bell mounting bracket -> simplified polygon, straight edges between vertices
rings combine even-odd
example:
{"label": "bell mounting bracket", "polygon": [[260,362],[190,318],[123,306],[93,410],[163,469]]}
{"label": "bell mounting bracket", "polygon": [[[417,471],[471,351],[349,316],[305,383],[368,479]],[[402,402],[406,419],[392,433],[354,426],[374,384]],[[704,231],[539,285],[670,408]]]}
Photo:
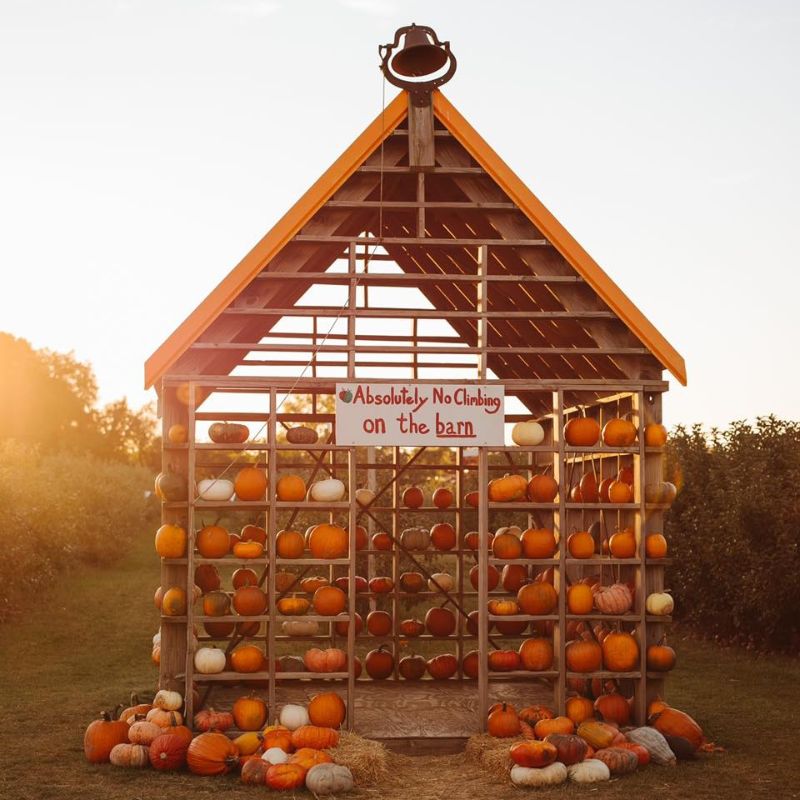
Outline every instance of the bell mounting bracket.
{"label": "bell mounting bracket", "polygon": [[[455,57],[451,50],[449,41],[443,42],[439,40],[434,30],[428,26],[418,25],[413,24],[399,28],[395,33],[393,42],[378,47],[381,63],[380,67],[387,81],[398,87],[408,91],[412,105],[420,107],[430,105],[432,91],[450,80],[456,72],[457,62]],[[408,80],[394,73],[390,68],[390,61],[403,35],[413,30],[424,32],[430,36],[434,45],[441,48],[448,58],[449,66],[445,73],[435,78],[429,80],[417,81]]]}

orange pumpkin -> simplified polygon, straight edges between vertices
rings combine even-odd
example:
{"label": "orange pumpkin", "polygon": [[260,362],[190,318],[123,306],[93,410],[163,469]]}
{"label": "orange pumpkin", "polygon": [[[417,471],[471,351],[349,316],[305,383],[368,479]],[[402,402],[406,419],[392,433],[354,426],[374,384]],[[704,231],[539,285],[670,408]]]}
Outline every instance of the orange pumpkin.
{"label": "orange pumpkin", "polygon": [[205,558],[221,558],[228,554],[230,547],[230,536],[228,531],[220,526],[212,525],[203,528],[197,533],[195,541],[199,554]]}
{"label": "orange pumpkin", "polygon": [[266,549],[267,536],[264,528],[251,524],[247,524],[240,530],[240,537],[241,541],[254,541],[258,542]]}
{"label": "orange pumpkin", "polygon": [[623,631],[613,631],[605,637],[602,643],[603,662],[606,669],[615,672],[630,672],[638,669],[640,653],[638,643],[631,634]]}
{"label": "orange pumpkin", "polygon": [[187,765],[192,773],[205,776],[213,776],[225,774],[238,765],[238,750],[231,740],[224,734],[216,732],[202,733],[193,739],[187,750]]}
{"label": "orange pumpkin", "polygon": [[647,670],[662,672],[670,671],[675,665],[676,661],[676,654],[673,648],[665,644],[663,637],[660,643],[648,646],[646,653]]}
{"label": "orange pumpkin", "polygon": [[595,473],[591,470],[584,473],[579,482],[580,502],[587,503],[594,503],[599,502],[599,492],[597,479]]}
{"label": "orange pumpkin", "polygon": [[543,581],[539,581],[522,586],[517,595],[517,602],[522,613],[535,616],[551,614],[556,608],[558,604],[558,594],[550,583]]}
{"label": "orange pumpkin", "polygon": [[391,616],[388,612],[380,610],[374,610],[369,613],[366,618],[366,624],[368,632],[372,635],[378,637],[383,637],[387,636],[391,633],[393,621]]}
{"label": "orange pumpkin", "polygon": [[250,785],[262,786],[266,784],[266,775],[270,766],[268,762],[263,761],[260,756],[251,754],[245,757],[241,766],[240,779],[243,784]]}
{"label": "orange pumpkin", "polygon": [[[333,763],[332,757],[323,750],[310,747],[301,747],[290,757],[288,763],[293,764],[298,764],[307,770],[318,764],[325,763]],[[332,729],[322,729],[329,731]]]}
{"label": "orange pumpkin", "polygon": [[575,733],[575,726],[572,720],[565,716],[558,716],[551,719],[543,719],[538,721],[534,727],[534,732],[537,738],[543,739],[550,734],[562,734],[567,735]]}
{"label": "orange pumpkin", "polygon": [[234,487],[237,498],[242,501],[258,501],[264,499],[267,487],[267,479],[265,471],[254,467],[245,467],[238,472],[234,483]]}
{"label": "orange pumpkin", "polygon": [[608,502],[615,504],[623,504],[633,502],[634,496],[632,485],[622,481],[615,480],[610,483],[608,490]]}
{"label": "orange pumpkin", "polygon": [[520,720],[525,722],[533,727],[539,720],[546,719],[554,719],[555,713],[548,707],[540,704],[536,704],[524,708],[520,710],[519,715]]}
{"label": "orange pumpkin", "polygon": [[[500,574],[494,565],[489,564],[487,570],[488,591],[491,591],[496,588],[500,581]],[[479,565],[475,564],[470,570],[469,576],[471,584],[476,591],[478,590],[479,582]]]}
{"label": "orange pumpkin", "polygon": [[266,773],[266,785],[275,790],[280,791],[286,791],[304,786],[307,769],[301,765],[296,763],[285,763],[270,765]]}
{"label": "orange pumpkin", "polygon": [[513,599],[493,599],[488,602],[488,610],[491,615],[498,616],[511,616],[519,613],[519,606]]}
{"label": "orange pumpkin", "polygon": [[580,695],[575,695],[567,699],[565,709],[566,715],[575,725],[579,725],[586,720],[594,717],[594,705],[591,699]]}
{"label": "orange pumpkin", "polygon": [[387,532],[378,532],[372,536],[372,546],[374,550],[387,551],[391,551],[393,546],[392,537]]}
{"label": "orange pumpkin", "polygon": [[647,558],[652,559],[658,559],[665,558],[667,554],[667,539],[660,533],[651,533],[646,536],[645,543],[645,550]]}
{"label": "orange pumpkin", "polygon": [[506,474],[505,476],[490,481],[488,486],[489,500],[493,502],[510,502],[523,499],[527,491],[527,481],[520,475],[516,475]]}
{"label": "orange pumpkin", "polygon": [[309,594],[313,594],[317,589],[331,584],[327,577],[320,576],[312,576],[301,579],[300,583],[300,587],[302,591]]}
{"label": "orange pumpkin", "polygon": [[591,534],[587,531],[574,532],[568,537],[567,544],[567,548],[571,557],[576,558],[591,558],[595,552],[595,541]]}
{"label": "orange pumpkin", "polygon": [[[334,628],[337,635],[344,637],[348,635],[349,620],[342,620],[334,623]],[[354,621],[355,635],[358,636],[363,629],[363,621],[361,615],[357,612],[354,613]]]}
{"label": "orange pumpkin", "polygon": [[238,698],[234,703],[232,710],[233,718],[238,728],[243,731],[256,731],[263,727],[266,721],[268,712],[266,703],[261,699],[252,694]]}
{"label": "orange pumpkin", "polygon": [[285,502],[300,502],[304,500],[306,495],[306,485],[303,479],[297,475],[290,474],[281,476],[278,481],[276,486],[277,500]]}
{"label": "orange pumpkin", "polygon": [[266,593],[258,587],[248,585],[236,590],[233,597],[233,605],[238,614],[245,616],[254,616],[264,614],[268,604],[268,599]]}
{"label": "orange pumpkin", "polygon": [[158,555],[163,558],[181,558],[186,555],[187,537],[186,531],[178,525],[166,524],[160,527],[156,533],[155,538],[155,548]]}
{"label": "orange pumpkin", "polygon": [[480,493],[476,491],[470,491],[464,497],[465,504],[478,509],[480,500]]}
{"label": "orange pumpkin", "polygon": [[347,657],[346,653],[342,650],[338,648],[329,648],[325,649],[311,648],[304,654],[303,659],[304,664],[309,672],[322,673],[342,672],[346,669]]}
{"label": "orange pumpkin", "polygon": [[546,528],[531,528],[524,531],[520,539],[523,557],[531,559],[540,559],[551,558],[555,553],[557,546],[557,542],[553,531]]}
{"label": "orange pumpkin", "polygon": [[521,564],[506,564],[503,568],[501,575],[501,583],[504,590],[511,593],[515,593],[529,581],[528,566]]}
{"label": "orange pumpkin", "polygon": [[603,427],[602,432],[602,437],[605,444],[611,447],[629,447],[635,442],[637,435],[637,430],[634,424],[629,420],[618,418],[610,419]]}
{"label": "orange pumpkin", "polygon": [[579,639],[568,642],[566,646],[566,658],[568,670],[572,672],[586,673],[599,671],[603,663],[603,651],[600,644],[594,640]]}
{"label": "orange pumpkin", "polygon": [[324,523],[316,526],[312,529],[308,539],[308,546],[313,558],[323,559],[347,558],[349,546],[349,538],[345,529],[337,525]]}
{"label": "orange pumpkin", "polygon": [[250,558],[260,558],[264,553],[264,549],[263,545],[256,541],[240,541],[235,543],[232,549],[233,555],[237,558],[249,559]]}
{"label": "orange pumpkin", "polygon": [[533,768],[539,768],[547,766],[555,761],[558,755],[558,750],[553,744],[543,741],[524,741],[511,746],[509,754],[514,763],[524,767]]}
{"label": "orange pumpkin", "polygon": [[90,723],[85,732],[84,739],[84,751],[86,759],[93,764],[108,762],[111,751],[116,745],[128,743],[129,726],[127,722],[113,719],[110,713],[104,712],[101,718]]}
{"label": "orange pumpkin", "polygon": [[315,695],[309,703],[308,710],[310,721],[316,726],[338,729],[346,717],[346,705],[340,696],[333,692],[326,692]]}
{"label": "orange pumpkin", "polygon": [[594,598],[592,590],[589,585],[582,583],[576,583],[569,587],[567,594],[567,602],[569,613],[577,615],[585,615],[591,613],[594,605]]}
{"label": "orange pumpkin", "polygon": [[436,549],[442,551],[447,551],[451,550],[455,547],[457,539],[455,530],[451,524],[447,523],[437,523],[430,530],[431,542]]}
{"label": "orange pumpkin", "polygon": [[343,612],[347,605],[347,595],[339,588],[335,586],[323,586],[316,590],[313,595],[312,604],[315,610],[319,615],[326,616],[334,616]]}
{"label": "orange pumpkin", "polygon": [[537,474],[532,477],[527,486],[527,493],[530,500],[539,503],[553,503],[558,493],[558,484],[553,477],[547,474]]}
{"label": "orange pumpkin", "polygon": [[522,668],[532,671],[542,671],[551,669],[554,661],[554,653],[553,646],[550,640],[538,637],[535,637],[524,640],[519,648],[519,653]]}
{"label": "orange pumpkin", "polygon": [[241,645],[231,652],[230,657],[231,666],[235,672],[244,673],[253,673],[261,670],[265,661],[263,651],[258,647],[254,645]]}
{"label": "orange pumpkin", "polygon": [[489,712],[487,727],[490,735],[500,738],[507,738],[519,735],[520,731],[520,721],[515,709],[507,704],[503,703]]}
{"label": "orange pumpkin", "polygon": [[567,444],[576,447],[592,447],[597,444],[600,437],[601,431],[599,423],[594,419],[587,417],[575,417],[568,421],[564,428],[564,437]]}
{"label": "orange pumpkin", "polygon": [[310,608],[311,602],[306,598],[293,595],[288,597],[284,597],[277,601],[277,610],[282,614],[288,616],[298,616],[306,614]]}
{"label": "orange pumpkin", "polygon": [[519,559],[522,555],[522,545],[520,539],[510,533],[502,533],[495,536],[492,543],[492,551],[495,558],[501,559],[512,560]]}
{"label": "orange pumpkin", "polygon": [[458,663],[456,656],[449,653],[444,653],[436,656],[428,660],[426,664],[426,668],[428,672],[434,680],[446,680],[451,678],[457,673]]}
{"label": "orange pumpkin", "polygon": [[199,564],[195,570],[194,583],[200,587],[201,591],[205,594],[219,589],[221,585],[221,580],[220,575],[215,565],[211,564]]}
{"label": "orange pumpkin", "polygon": [[285,752],[290,753],[294,750],[291,731],[281,726],[271,726],[263,730],[262,735],[263,735],[262,750],[266,750],[272,747],[277,747],[281,749]]}
{"label": "orange pumpkin", "polygon": [[297,531],[284,529],[278,532],[275,542],[277,556],[281,558],[293,559],[302,557],[305,550],[305,540],[302,534]]}
{"label": "orange pumpkin", "polygon": [[664,704],[663,708],[650,716],[647,723],[664,735],[683,738],[690,742],[695,751],[703,744],[704,736],[702,729],[692,717],[684,712]]}
{"label": "orange pumpkin", "polygon": [[258,586],[258,577],[255,571],[249,568],[240,568],[235,570],[231,577],[232,585],[234,589],[239,589],[245,586]]}
{"label": "orange pumpkin", "polygon": [[650,423],[645,426],[645,443],[647,447],[662,447],[666,444],[667,438],[667,431],[666,427],[658,423]]}
{"label": "orange pumpkin", "polygon": [[616,558],[633,558],[636,554],[637,547],[635,534],[632,530],[628,529],[617,532],[611,536],[609,543],[609,549],[612,556]]}
{"label": "orange pumpkin", "polygon": [[440,509],[446,509],[453,503],[454,495],[450,489],[445,487],[438,487],[434,492],[432,498],[433,504]]}
{"label": "orange pumpkin", "polygon": [[629,724],[631,717],[631,707],[629,701],[627,700],[615,690],[611,690],[613,691],[601,694],[595,701],[594,706],[595,710],[599,713],[603,721],[616,724],[620,726],[624,726]]}
{"label": "orange pumpkin", "polygon": [[185,591],[182,587],[174,586],[168,589],[163,595],[161,603],[161,607],[162,613],[166,616],[181,616],[187,613],[187,600]]}

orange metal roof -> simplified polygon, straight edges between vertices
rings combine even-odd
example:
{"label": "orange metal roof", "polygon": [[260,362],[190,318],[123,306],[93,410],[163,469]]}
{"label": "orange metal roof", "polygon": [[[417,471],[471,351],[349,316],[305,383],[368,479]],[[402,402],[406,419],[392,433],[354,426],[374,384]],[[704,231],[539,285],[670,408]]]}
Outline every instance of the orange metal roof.
{"label": "orange metal roof", "polygon": [[[145,364],[145,388],[153,386],[253,279],[305,225],[407,115],[407,95],[402,91],[310,188],[152,355]],[[686,370],[684,360],[632,302],[484,140],[440,91],[434,92],[434,113],[467,151],[497,183],[509,197],[661,363],[681,384],[686,385]]]}

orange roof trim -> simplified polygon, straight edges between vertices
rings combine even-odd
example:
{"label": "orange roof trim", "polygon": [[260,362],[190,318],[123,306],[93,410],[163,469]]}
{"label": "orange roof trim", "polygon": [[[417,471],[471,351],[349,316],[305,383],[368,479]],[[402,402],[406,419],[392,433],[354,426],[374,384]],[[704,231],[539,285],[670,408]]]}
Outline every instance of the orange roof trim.
{"label": "orange roof trim", "polygon": [[533,223],[570,264],[676,379],[683,385],[687,384],[686,366],[683,358],[594,260],[449,101],[438,91],[433,94],[435,115],[485,171],[489,173],[515,204]]}
{"label": "orange roof trim", "polygon": [[[145,389],[153,386],[263,269],[347,180],[407,115],[407,95],[402,91],[345,151],[152,355],[145,364]],[[440,91],[433,94],[435,114],[465,149],[497,183],[509,197],[604,301],[681,384],[686,385],[686,369],[684,359],[487,143]]]}

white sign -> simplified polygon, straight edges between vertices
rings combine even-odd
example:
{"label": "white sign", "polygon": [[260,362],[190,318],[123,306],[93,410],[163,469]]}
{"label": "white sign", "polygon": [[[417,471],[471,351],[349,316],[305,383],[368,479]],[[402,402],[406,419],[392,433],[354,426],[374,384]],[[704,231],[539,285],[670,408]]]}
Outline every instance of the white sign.
{"label": "white sign", "polygon": [[336,444],[341,445],[475,446],[483,445],[500,446],[504,445],[504,387],[472,384],[384,384],[353,382],[336,384]]}

